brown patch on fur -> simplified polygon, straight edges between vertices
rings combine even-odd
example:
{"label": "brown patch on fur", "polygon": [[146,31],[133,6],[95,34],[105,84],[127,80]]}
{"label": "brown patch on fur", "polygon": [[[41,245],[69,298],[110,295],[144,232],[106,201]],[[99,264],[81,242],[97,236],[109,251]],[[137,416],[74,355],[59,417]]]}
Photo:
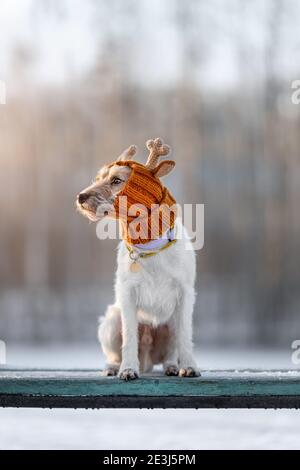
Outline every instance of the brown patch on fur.
{"label": "brown patch on fur", "polygon": [[150,367],[151,369],[153,364],[158,364],[164,361],[167,351],[167,347],[170,337],[170,328],[166,325],[160,325],[154,328],[154,327],[144,324],[139,324],[138,330],[139,332],[139,355],[140,365],[141,371],[147,371]]}

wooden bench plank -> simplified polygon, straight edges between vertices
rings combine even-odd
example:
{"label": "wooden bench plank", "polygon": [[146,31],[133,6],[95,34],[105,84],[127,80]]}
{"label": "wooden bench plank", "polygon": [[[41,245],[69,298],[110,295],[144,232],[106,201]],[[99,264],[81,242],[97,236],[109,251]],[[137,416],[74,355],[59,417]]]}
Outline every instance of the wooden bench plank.
{"label": "wooden bench plank", "polygon": [[114,377],[102,377],[99,371],[93,370],[42,370],[0,369],[0,406],[5,407],[111,408],[291,408],[300,408],[300,371],[204,371],[201,378],[188,378],[166,377],[161,374],[147,375],[136,381],[126,383]]}

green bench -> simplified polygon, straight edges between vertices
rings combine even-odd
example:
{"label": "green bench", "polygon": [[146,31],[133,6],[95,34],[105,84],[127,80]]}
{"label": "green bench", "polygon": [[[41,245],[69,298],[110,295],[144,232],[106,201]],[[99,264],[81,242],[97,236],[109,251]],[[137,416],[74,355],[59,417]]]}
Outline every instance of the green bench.
{"label": "green bench", "polygon": [[300,371],[258,371],[203,371],[201,378],[187,378],[167,377],[160,374],[145,376],[136,381],[126,383],[114,377],[102,377],[99,371],[93,370],[57,370],[9,369],[0,369],[0,407],[80,408],[300,408]]}

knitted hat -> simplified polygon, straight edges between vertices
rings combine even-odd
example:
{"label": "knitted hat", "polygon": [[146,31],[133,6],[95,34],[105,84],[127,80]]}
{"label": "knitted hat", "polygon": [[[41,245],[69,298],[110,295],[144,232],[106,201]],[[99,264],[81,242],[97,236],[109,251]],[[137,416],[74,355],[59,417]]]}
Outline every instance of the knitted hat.
{"label": "knitted hat", "polygon": [[168,230],[174,226],[176,215],[176,201],[168,189],[162,183],[157,175],[160,175],[160,168],[169,166],[168,170],[163,173],[166,174],[175,166],[175,162],[168,160],[156,165],[160,156],[165,155],[169,153],[169,147],[163,145],[159,138],[154,141],[148,141],[147,146],[151,151],[146,165],[130,160],[123,160],[115,162],[114,165],[127,166],[131,168],[131,174],[124,188],[118,195],[114,204],[117,216],[120,220],[122,225],[123,237],[128,244],[144,244],[152,240],[160,237]]}

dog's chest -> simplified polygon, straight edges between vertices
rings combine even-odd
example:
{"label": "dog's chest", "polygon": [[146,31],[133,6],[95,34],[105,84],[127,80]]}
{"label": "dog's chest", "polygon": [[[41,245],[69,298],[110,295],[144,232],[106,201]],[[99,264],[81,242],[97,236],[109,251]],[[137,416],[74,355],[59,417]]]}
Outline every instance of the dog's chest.
{"label": "dog's chest", "polygon": [[175,309],[178,302],[179,291],[179,287],[174,279],[165,270],[155,270],[151,272],[144,270],[142,270],[139,277],[139,281],[135,287],[135,291],[137,308],[143,312],[141,315],[143,320],[156,324],[164,323],[169,320]]}
{"label": "dog's chest", "polygon": [[181,297],[184,289],[184,284],[189,276],[190,267],[188,263],[184,263],[186,252],[181,249],[176,245],[166,250],[155,256],[144,259],[139,259],[140,267],[139,271],[135,273],[130,269],[132,261],[128,255],[128,251],[125,245],[121,244],[118,259],[117,280],[116,284],[117,288],[117,299],[119,296],[119,292],[126,288],[126,293],[134,296],[134,301],[139,314],[140,321],[151,323],[155,325],[166,323],[174,313],[181,301]]}

